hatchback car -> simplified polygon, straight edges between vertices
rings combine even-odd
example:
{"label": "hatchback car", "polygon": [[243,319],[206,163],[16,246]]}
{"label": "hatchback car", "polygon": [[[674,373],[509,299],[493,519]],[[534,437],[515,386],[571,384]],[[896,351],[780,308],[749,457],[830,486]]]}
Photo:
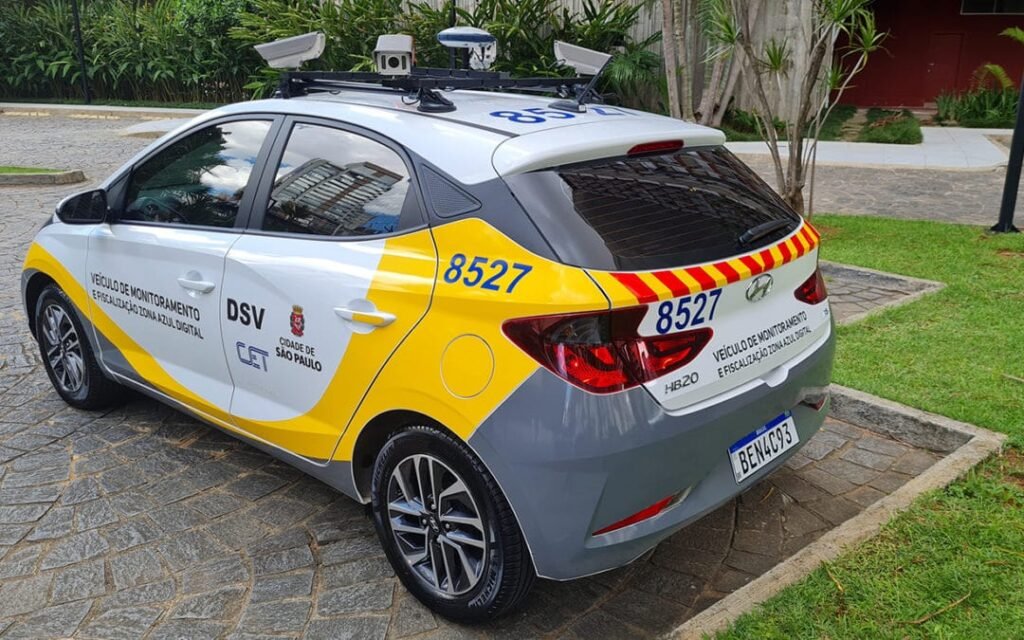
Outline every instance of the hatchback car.
{"label": "hatchback car", "polygon": [[563,581],[619,567],[763,478],[811,438],[824,420],[834,343],[827,293],[817,265],[818,234],[726,149],[719,131],[633,110],[596,104],[576,113],[552,108],[538,96],[471,91],[451,91],[449,112],[425,114],[391,91],[349,89],[237,104],[208,112],[148,146],[95,190],[67,198],[36,236],[24,261],[24,306],[53,386],[68,404],[88,410],[108,406],[132,388],[194,415],[303,470],[370,507],[381,542],[402,583],[431,609],[455,619],[487,619],[516,607],[537,576]]}

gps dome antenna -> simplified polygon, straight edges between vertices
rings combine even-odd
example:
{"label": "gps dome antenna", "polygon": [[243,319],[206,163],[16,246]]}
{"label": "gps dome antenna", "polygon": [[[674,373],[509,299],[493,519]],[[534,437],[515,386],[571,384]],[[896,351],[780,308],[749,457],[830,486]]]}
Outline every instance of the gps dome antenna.
{"label": "gps dome antenna", "polygon": [[592,75],[588,84],[581,89],[576,89],[576,99],[559,100],[549,104],[551,108],[570,112],[581,113],[586,111],[586,104],[594,97],[598,97],[595,91],[596,84],[612,59],[612,55],[585,48],[560,41],[555,41],[554,46],[555,57],[557,61],[572,68],[581,75]]}

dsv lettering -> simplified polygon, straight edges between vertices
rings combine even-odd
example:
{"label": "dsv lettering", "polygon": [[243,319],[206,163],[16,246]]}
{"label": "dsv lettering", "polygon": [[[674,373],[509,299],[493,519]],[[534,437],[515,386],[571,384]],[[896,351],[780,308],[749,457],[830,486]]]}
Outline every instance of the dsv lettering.
{"label": "dsv lettering", "polygon": [[262,329],[262,325],[265,315],[265,308],[252,304],[244,302],[240,303],[231,298],[227,298],[227,320],[234,322],[238,322],[245,326],[253,326],[258,330]]}

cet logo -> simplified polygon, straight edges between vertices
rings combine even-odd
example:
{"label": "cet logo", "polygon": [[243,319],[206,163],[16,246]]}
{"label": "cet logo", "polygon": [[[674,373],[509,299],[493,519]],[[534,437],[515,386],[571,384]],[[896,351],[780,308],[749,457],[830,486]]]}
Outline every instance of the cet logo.
{"label": "cet logo", "polygon": [[293,305],[290,317],[290,328],[292,334],[298,337],[302,337],[304,333],[305,323],[302,306]]}
{"label": "cet logo", "polygon": [[240,361],[245,364],[265,372],[267,371],[267,362],[268,352],[255,346],[248,345],[244,342],[238,341],[236,344],[236,352]]}
{"label": "cet logo", "polygon": [[757,302],[765,298],[771,290],[773,285],[773,277],[769,274],[762,274],[753,280],[746,290],[746,299],[750,302]]}

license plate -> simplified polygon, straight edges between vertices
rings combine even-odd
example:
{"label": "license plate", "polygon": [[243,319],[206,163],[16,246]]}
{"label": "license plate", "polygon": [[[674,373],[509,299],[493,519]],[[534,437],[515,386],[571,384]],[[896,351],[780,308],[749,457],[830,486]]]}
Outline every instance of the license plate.
{"label": "license plate", "polygon": [[770,422],[752,432],[729,447],[729,453],[736,482],[740,483],[797,444],[799,440],[794,421],[788,411],[777,417]]}

